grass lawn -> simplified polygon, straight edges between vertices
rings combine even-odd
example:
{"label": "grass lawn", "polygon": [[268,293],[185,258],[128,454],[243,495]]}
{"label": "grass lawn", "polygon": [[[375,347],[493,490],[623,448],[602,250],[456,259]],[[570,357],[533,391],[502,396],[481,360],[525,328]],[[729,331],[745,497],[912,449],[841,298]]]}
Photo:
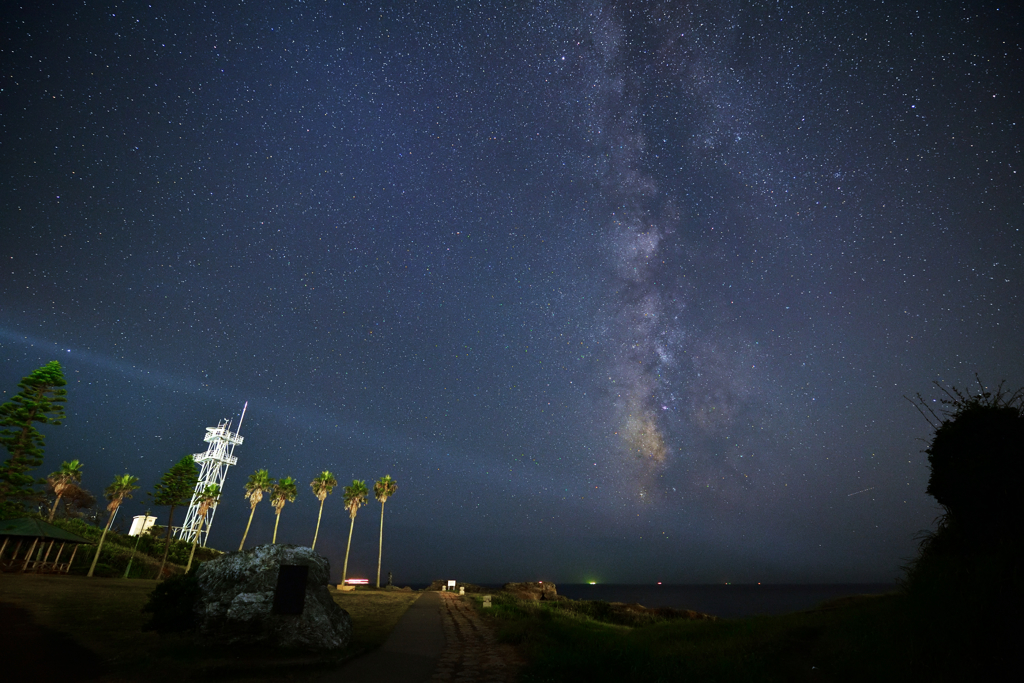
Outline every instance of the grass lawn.
{"label": "grass lawn", "polygon": [[[628,626],[603,622],[606,604],[523,602],[499,593],[491,609],[481,610],[495,628],[500,641],[520,646],[528,662],[520,677],[524,683],[572,681],[656,682],[685,680],[689,683],[739,681],[918,681],[921,663],[914,664],[910,620],[904,595],[859,596],[833,601],[814,610],[783,615],[712,621],[672,620]],[[128,681],[261,681],[312,680],[329,675],[348,659],[382,644],[418,593],[394,591],[331,591],[333,599],[353,616],[353,642],[343,654],[275,653],[264,648],[208,650],[197,646],[190,635],[161,636],[140,630],[147,617],[140,611],[156,581],[0,574],[0,649],[8,674],[25,662],[33,673],[15,678],[40,683],[73,680]],[[58,667],[50,666],[59,652]]]}
{"label": "grass lawn", "polygon": [[[105,681],[180,681],[198,676],[213,680],[252,681],[283,681],[329,671],[348,659],[382,644],[405,611],[419,593],[362,591],[347,593],[331,592],[337,603],[349,612],[353,620],[353,641],[344,653],[323,656],[304,653],[276,653],[264,648],[213,650],[197,647],[191,636],[179,635],[164,636],[140,630],[149,617],[141,611],[157,582],[148,580],[88,579],[83,577],[0,574],[0,602],[14,607],[5,609],[0,617],[0,642],[6,651],[17,642],[18,652],[10,651],[2,658],[8,663],[21,659],[36,672],[54,671],[53,680],[87,680],[96,676]],[[55,670],[49,642],[81,646],[68,661]],[[32,681],[48,680],[45,673],[31,677]],[[23,623],[28,615],[36,629]]]}
{"label": "grass lawn", "polygon": [[497,598],[493,608],[482,611],[489,615],[501,641],[521,645],[529,663],[522,675],[523,682],[562,681],[602,681],[631,682],[684,681],[695,683],[707,681],[913,681],[906,613],[901,595],[848,597],[828,604],[821,609],[784,615],[713,621],[674,620],[633,627],[609,624],[584,616],[566,604],[523,603],[512,599]]}
{"label": "grass lawn", "polygon": [[330,587],[332,596],[337,604],[350,613],[353,621],[353,635],[349,650],[361,651],[377,647],[384,642],[408,607],[421,595],[417,592],[364,590],[348,591],[339,591]]}

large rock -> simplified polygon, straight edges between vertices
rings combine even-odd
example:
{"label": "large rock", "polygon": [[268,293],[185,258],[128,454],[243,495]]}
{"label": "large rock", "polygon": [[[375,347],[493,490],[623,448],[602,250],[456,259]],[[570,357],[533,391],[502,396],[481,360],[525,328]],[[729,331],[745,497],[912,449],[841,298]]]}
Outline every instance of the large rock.
{"label": "large rock", "polygon": [[545,582],[528,582],[526,583],[507,583],[502,587],[502,591],[510,594],[522,600],[538,601],[545,600],[565,600],[564,596],[558,596],[555,583]]}
{"label": "large rock", "polygon": [[335,603],[327,587],[330,576],[329,562],[309,548],[290,545],[263,545],[245,551],[226,554],[201,566],[196,575],[202,595],[196,606],[199,641],[211,644],[260,644],[276,647],[333,650],[346,647],[351,637],[351,619],[348,613]]}

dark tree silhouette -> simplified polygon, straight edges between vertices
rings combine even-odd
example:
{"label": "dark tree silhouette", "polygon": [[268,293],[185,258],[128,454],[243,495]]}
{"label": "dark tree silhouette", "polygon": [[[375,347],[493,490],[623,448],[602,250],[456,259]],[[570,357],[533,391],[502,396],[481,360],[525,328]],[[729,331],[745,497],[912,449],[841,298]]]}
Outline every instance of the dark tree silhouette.
{"label": "dark tree silhouette", "polygon": [[68,516],[72,513],[76,518],[81,518],[96,525],[99,518],[98,513],[94,508],[97,502],[96,497],[89,491],[79,486],[74,486],[66,492],[62,501],[64,509],[64,516]]}
{"label": "dark tree silhouette", "polygon": [[937,412],[919,394],[915,403],[935,429],[926,451],[932,473],[926,490],[945,510],[935,531],[924,536],[918,556],[909,564],[904,584],[914,680],[995,680],[1016,664],[1019,643],[1017,622],[1024,605],[1024,584],[1021,579],[1024,564],[1023,517],[1018,500],[1024,477],[1024,389],[1008,394],[1001,383],[994,392],[986,391],[979,380],[980,391],[973,395],[939,386],[947,395]]}
{"label": "dark tree silhouette", "polygon": [[65,417],[64,406],[66,391],[62,387],[66,385],[60,363],[52,361],[23,379],[18,385],[21,390],[0,407],[0,442],[9,453],[9,457],[0,467],[0,516],[13,516],[24,512],[24,501],[38,496],[35,490],[36,479],[26,473],[42,465],[44,437],[35,427],[34,423],[59,425]]}
{"label": "dark tree silhouette", "polygon": [[51,486],[56,498],[49,512],[48,521],[53,521],[54,516],[61,499],[81,482],[83,465],[77,459],[63,462],[60,469],[50,474],[46,481]]}
{"label": "dark tree silhouette", "polygon": [[1018,492],[1024,480],[1024,389],[1008,395],[1001,384],[994,392],[981,391],[974,395],[965,395],[954,387],[946,392],[949,397],[943,402],[946,410],[926,451],[932,471],[926,492],[947,510],[946,524],[955,526],[963,533],[977,541],[985,542],[999,538],[1008,539],[1021,533],[1024,516],[1018,498]]}
{"label": "dark tree silhouette", "polygon": [[162,577],[164,568],[166,564],[173,527],[173,515],[176,507],[189,504],[198,480],[199,470],[192,455],[186,455],[167,472],[155,486],[152,494],[155,505],[170,506],[168,524],[166,532],[164,554],[157,576]]}

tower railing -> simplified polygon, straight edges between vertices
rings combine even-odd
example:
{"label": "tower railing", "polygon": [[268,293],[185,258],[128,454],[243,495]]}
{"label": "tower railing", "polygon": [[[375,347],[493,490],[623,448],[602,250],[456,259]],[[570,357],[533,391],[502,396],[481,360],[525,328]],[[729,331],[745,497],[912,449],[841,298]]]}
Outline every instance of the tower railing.
{"label": "tower railing", "polygon": [[[176,531],[177,538],[192,542],[198,533],[200,544],[205,547],[211,528],[217,505],[211,506],[208,510],[202,528],[198,528],[200,520],[200,497],[209,485],[214,484],[223,492],[227,471],[230,466],[237,464],[237,459],[233,454],[235,446],[242,444],[245,438],[230,429],[231,421],[226,419],[220,422],[217,427],[207,427],[204,439],[208,444],[206,452],[193,454],[193,459],[200,467],[199,476],[184,523]],[[247,406],[247,402],[239,423],[240,428]]]}

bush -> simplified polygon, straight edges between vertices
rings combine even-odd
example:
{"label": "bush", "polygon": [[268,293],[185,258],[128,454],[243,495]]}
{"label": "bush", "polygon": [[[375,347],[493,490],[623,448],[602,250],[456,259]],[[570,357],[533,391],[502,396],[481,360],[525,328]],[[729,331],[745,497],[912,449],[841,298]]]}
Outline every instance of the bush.
{"label": "bush", "polygon": [[[144,534],[140,537],[123,535],[111,529],[107,534],[95,575],[107,577],[122,577],[137,542],[137,549],[128,578],[155,579],[164,551],[164,538],[157,538],[149,534]],[[102,527],[93,526],[79,519],[66,518],[54,520],[54,525],[95,542],[99,541],[103,531]],[[168,566],[164,569],[173,573],[181,572],[187,563],[192,543],[172,538],[168,554]],[[80,546],[70,573],[85,574],[88,570],[97,546]],[[212,559],[221,555],[223,551],[201,547],[196,548],[194,564]]]}
{"label": "bush", "polygon": [[992,677],[1011,662],[1017,643],[1015,625],[1024,602],[1021,568],[1024,560],[1024,518],[1017,493],[1024,481],[1024,389],[1008,395],[1000,385],[994,393],[983,391],[970,397],[953,388],[943,402],[947,412],[938,419],[933,437],[926,451],[931,469],[927,493],[946,509],[935,532],[925,535],[918,555],[907,569],[904,587],[907,596],[913,640],[915,675],[921,679],[952,680]]}
{"label": "bush", "polygon": [[143,630],[154,630],[161,634],[184,632],[193,630],[196,626],[196,617],[194,608],[200,597],[201,593],[194,569],[187,574],[175,576],[160,583],[150,594],[149,600],[142,611],[153,615],[143,627]]}
{"label": "bush", "polygon": [[994,396],[986,393],[958,402],[953,413],[939,425],[927,450],[931,474],[926,492],[948,511],[948,515],[971,536],[977,541],[990,542],[1020,535],[1023,521],[1018,493],[1024,480],[1024,414],[1014,401],[1007,401],[999,392]]}

